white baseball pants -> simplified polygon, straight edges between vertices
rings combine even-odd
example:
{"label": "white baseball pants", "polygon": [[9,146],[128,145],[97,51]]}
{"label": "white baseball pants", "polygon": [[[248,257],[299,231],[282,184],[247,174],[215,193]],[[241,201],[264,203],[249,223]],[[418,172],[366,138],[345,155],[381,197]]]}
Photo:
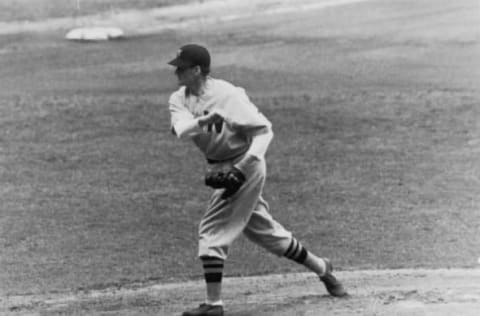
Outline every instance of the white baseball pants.
{"label": "white baseball pants", "polygon": [[[266,175],[266,165],[263,159],[249,164],[244,172],[247,180],[236,194],[227,199],[220,199],[224,189],[214,190],[206,211],[199,225],[199,257],[216,257],[224,260],[227,258],[229,249],[235,239],[243,233],[248,239],[269,251],[279,256],[284,255],[292,239],[292,234],[270,216],[268,203],[261,197]],[[217,171],[230,169],[238,160],[219,163],[209,165],[210,169]]]}

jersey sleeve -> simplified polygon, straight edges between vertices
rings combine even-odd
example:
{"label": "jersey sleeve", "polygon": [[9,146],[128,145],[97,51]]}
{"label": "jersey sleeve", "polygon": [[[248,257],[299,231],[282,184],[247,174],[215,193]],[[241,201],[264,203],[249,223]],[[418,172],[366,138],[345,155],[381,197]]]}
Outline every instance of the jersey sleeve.
{"label": "jersey sleeve", "polygon": [[194,116],[183,104],[183,103],[177,92],[177,94],[172,95],[169,100],[169,109],[171,117],[171,129],[174,134],[179,138],[186,136],[194,136],[201,132],[201,128],[198,124],[198,120]]}
{"label": "jersey sleeve", "polygon": [[250,133],[254,133],[265,128],[270,129],[271,125],[270,121],[266,118],[250,100],[243,88],[233,87],[227,90],[222,96],[221,102],[222,106],[219,112],[224,118],[225,121],[235,129]]}
{"label": "jersey sleeve", "polygon": [[264,160],[269,145],[273,138],[273,132],[269,129],[265,129],[264,133],[253,136],[252,139],[251,145],[243,159],[234,166],[243,172],[248,165],[253,161]]}
{"label": "jersey sleeve", "polygon": [[251,155],[256,157],[259,159],[264,159],[265,155],[274,135],[271,129],[266,129],[263,133],[255,135],[252,139],[252,141],[249,149],[247,152],[248,155]]}

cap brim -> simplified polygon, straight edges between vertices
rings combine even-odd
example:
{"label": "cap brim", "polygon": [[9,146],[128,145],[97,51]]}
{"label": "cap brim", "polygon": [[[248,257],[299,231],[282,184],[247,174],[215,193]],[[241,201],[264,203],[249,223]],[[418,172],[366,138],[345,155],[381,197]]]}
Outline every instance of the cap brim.
{"label": "cap brim", "polygon": [[191,63],[189,63],[177,57],[177,58],[174,59],[168,62],[168,64],[177,67],[188,67],[192,66]]}

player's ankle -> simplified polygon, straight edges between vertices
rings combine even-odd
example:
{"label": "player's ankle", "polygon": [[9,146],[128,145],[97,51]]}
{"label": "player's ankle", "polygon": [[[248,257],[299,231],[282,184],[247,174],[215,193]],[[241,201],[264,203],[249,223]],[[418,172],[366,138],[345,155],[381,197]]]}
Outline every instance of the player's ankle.
{"label": "player's ankle", "polygon": [[307,257],[304,263],[305,266],[310,270],[315,273],[320,277],[324,276],[326,274],[327,270],[327,265],[326,261],[322,258],[318,257],[312,253],[308,251]]}
{"label": "player's ankle", "polygon": [[205,304],[213,306],[224,306],[224,304],[222,300],[221,299],[219,300],[211,300],[207,299],[205,302]]}

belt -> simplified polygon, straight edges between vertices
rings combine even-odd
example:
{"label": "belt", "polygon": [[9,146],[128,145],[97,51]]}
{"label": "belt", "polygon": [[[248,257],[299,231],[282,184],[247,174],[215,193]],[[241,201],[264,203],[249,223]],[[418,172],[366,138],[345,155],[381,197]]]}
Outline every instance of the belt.
{"label": "belt", "polygon": [[217,164],[224,163],[235,160],[238,158],[239,158],[245,154],[245,152],[242,152],[242,153],[235,156],[231,157],[227,159],[219,160],[211,159],[207,158],[207,163],[210,164]]}

